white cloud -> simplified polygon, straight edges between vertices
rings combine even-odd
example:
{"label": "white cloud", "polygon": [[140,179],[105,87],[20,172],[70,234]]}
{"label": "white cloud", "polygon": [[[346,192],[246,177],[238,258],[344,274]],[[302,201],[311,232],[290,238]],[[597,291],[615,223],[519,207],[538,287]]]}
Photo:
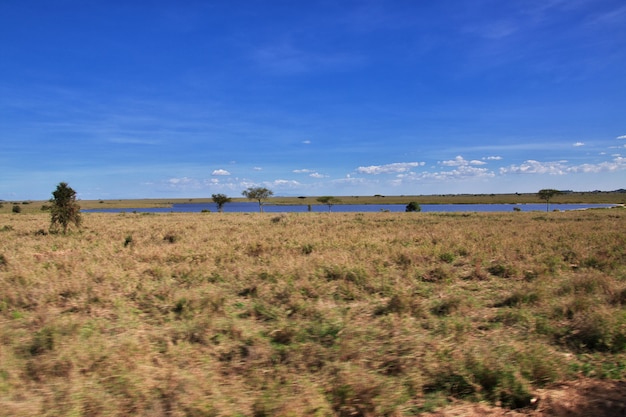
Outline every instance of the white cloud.
{"label": "white cloud", "polygon": [[620,156],[616,156],[612,161],[607,161],[596,164],[584,164],[568,168],[568,172],[577,173],[588,173],[611,172],[626,169],[626,158]]}
{"label": "white cloud", "polygon": [[283,188],[296,188],[301,186],[302,185],[298,181],[292,180],[278,179],[271,182],[270,181],[271,186]]}
{"label": "white cloud", "polygon": [[305,140],[301,142],[304,144],[308,144],[306,145],[311,144],[311,141],[309,140]]}
{"label": "white cloud", "polygon": [[541,162],[534,160],[528,160],[519,165],[511,165],[508,167],[504,167],[500,168],[500,174],[544,174],[561,175],[565,174],[567,168],[561,161],[551,162]]}
{"label": "white cloud", "polygon": [[575,147],[580,147],[586,145],[582,142],[577,142],[572,145]]}
{"label": "white cloud", "polygon": [[467,165],[464,165],[450,171],[444,171],[429,173],[425,173],[421,176],[425,179],[448,180],[458,180],[470,178],[489,177],[494,177],[495,175],[492,171],[486,168],[479,168]]}
{"label": "white cloud", "polygon": [[314,172],[309,175],[309,177],[320,179],[328,176],[321,174],[317,172]]}
{"label": "white cloud", "polygon": [[473,160],[469,161],[465,159],[461,156],[460,155],[453,159],[454,160],[441,161],[440,164],[446,166],[459,166],[480,165],[484,165],[487,163],[486,162],[478,160]]}
{"label": "white cloud", "polygon": [[622,157],[618,155],[614,155],[614,159],[610,161],[606,161],[595,164],[568,165],[566,161],[539,162],[534,160],[528,160],[519,165],[512,165],[508,167],[500,168],[500,174],[540,174],[563,175],[571,173],[588,173],[611,172],[626,169],[626,158]]}
{"label": "white cloud", "polygon": [[395,163],[383,165],[362,167],[357,167],[357,172],[364,174],[369,174],[376,175],[380,174],[397,173],[405,172],[410,171],[411,168],[418,167],[426,164],[423,162],[405,162],[403,163]]}
{"label": "white cloud", "polygon": [[231,175],[230,172],[227,171],[222,169],[216,169],[218,170],[214,170],[212,173],[213,176],[227,176]]}
{"label": "white cloud", "polygon": [[171,189],[186,190],[194,190],[201,189],[203,186],[200,181],[194,178],[184,177],[179,178],[171,178],[164,181]]}
{"label": "white cloud", "polygon": [[489,157],[484,157],[481,159],[486,160],[502,160],[502,157],[500,156],[487,156]]}
{"label": "white cloud", "polygon": [[264,168],[258,167],[253,167],[253,170],[258,171],[260,171]]}
{"label": "white cloud", "polygon": [[622,139],[626,139],[626,135],[622,135],[620,136],[619,136],[616,138],[621,140]]}
{"label": "white cloud", "polygon": [[295,169],[297,170],[293,170],[292,172],[300,174],[303,173],[310,173],[315,172],[309,169]]}
{"label": "white cloud", "polygon": [[191,182],[195,181],[187,177],[183,177],[181,178],[171,178],[167,180],[167,184],[168,183],[172,185],[179,185],[193,183]]}

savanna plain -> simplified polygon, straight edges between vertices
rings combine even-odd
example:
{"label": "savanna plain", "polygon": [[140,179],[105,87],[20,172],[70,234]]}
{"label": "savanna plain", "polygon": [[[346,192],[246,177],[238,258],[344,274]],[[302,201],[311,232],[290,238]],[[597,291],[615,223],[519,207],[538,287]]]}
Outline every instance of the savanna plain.
{"label": "savanna plain", "polygon": [[625,208],[563,212],[455,213],[316,213],[267,214],[251,213],[83,214],[82,228],[72,228],[67,235],[48,233],[50,218],[46,212],[0,213],[0,416],[410,416],[433,412],[454,404],[486,404],[520,413],[551,412],[538,393],[560,384],[579,381],[623,381],[626,377],[626,212]]}

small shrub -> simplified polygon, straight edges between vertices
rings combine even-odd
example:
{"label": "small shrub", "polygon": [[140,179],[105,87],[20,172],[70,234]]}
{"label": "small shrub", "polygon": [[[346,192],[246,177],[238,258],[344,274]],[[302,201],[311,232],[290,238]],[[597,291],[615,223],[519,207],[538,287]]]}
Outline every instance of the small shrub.
{"label": "small shrub", "polygon": [[172,233],[168,233],[164,235],[163,240],[169,243],[176,243],[179,239],[179,238],[176,234]]}
{"label": "small shrub", "polygon": [[499,303],[495,304],[495,307],[515,307],[524,304],[535,304],[539,301],[540,297],[538,293],[533,291],[523,290],[517,290],[509,296]]}
{"label": "small shrub", "polygon": [[490,358],[475,357],[470,354],[466,360],[466,368],[470,373],[474,382],[481,387],[480,393],[489,401],[494,404],[499,404],[504,407],[514,409],[526,407],[529,405],[532,397],[529,390],[528,383],[516,372],[510,366],[504,358],[499,358],[495,361]]}
{"label": "small shrub", "polygon": [[364,270],[356,268],[354,269],[349,269],[337,266],[331,267],[325,267],[323,271],[325,278],[329,281],[344,280],[359,285],[364,285],[367,281],[367,274]]}
{"label": "small shrub", "polygon": [[311,254],[313,251],[314,246],[311,244],[305,244],[301,246],[301,252],[306,255]]}
{"label": "small shrub", "polygon": [[449,252],[446,252],[439,255],[439,259],[444,262],[449,263],[453,263],[455,259],[455,255],[454,254]]}
{"label": "small shrub", "polygon": [[20,206],[16,204],[15,203],[12,207],[12,212],[17,214],[21,213],[21,209],[22,210]]}
{"label": "small shrub", "polygon": [[530,322],[528,315],[524,310],[518,309],[512,309],[508,308],[506,309],[500,310],[492,320],[491,322],[500,323],[506,326],[512,326],[519,325],[523,327],[527,327]]}
{"label": "small shrub", "polygon": [[449,298],[439,301],[431,308],[431,313],[437,316],[446,316],[458,310],[462,304],[462,301],[460,297],[449,297]]}
{"label": "small shrub", "polygon": [[617,317],[609,311],[600,310],[602,311],[591,311],[576,315],[573,319],[566,340],[576,348],[583,350],[606,352],[619,352],[626,349],[626,323],[622,317]]}
{"label": "small shrub", "polygon": [[47,351],[50,351],[54,349],[54,341],[55,337],[53,328],[48,327],[44,327],[34,335],[31,343],[29,349],[29,353],[34,356],[41,354]]}
{"label": "small shrub", "polygon": [[0,230],[2,232],[10,231],[14,230],[13,226],[9,225],[4,225]]}
{"label": "small shrub", "polygon": [[383,315],[393,313],[401,315],[404,314],[409,314],[416,317],[420,317],[423,316],[423,309],[418,299],[417,299],[410,294],[406,294],[395,294],[389,298],[386,304],[378,307],[375,311],[375,315]]}
{"label": "small shrub", "polygon": [[432,382],[424,385],[423,390],[424,394],[434,393],[435,392],[444,392],[447,396],[451,396],[457,398],[466,398],[474,396],[476,390],[474,385],[464,376],[454,372],[442,372],[436,376]]}
{"label": "small shrub", "polygon": [[427,282],[440,282],[448,280],[451,276],[447,270],[440,267],[436,267],[425,274],[421,276],[421,280]]}
{"label": "small shrub", "polygon": [[124,242],[124,247],[126,247],[132,244],[133,243],[133,239],[132,235],[127,235]]}
{"label": "small shrub", "polygon": [[404,253],[401,253],[395,257],[395,263],[399,266],[403,268],[407,268],[410,267],[413,262],[410,256]]}
{"label": "small shrub", "polygon": [[42,229],[38,229],[35,233],[36,236],[44,236],[48,235],[48,232],[46,230]]}
{"label": "small shrub", "polygon": [[622,306],[626,305],[626,288],[622,288],[622,289],[615,292],[611,295],[610,300],[611,304]]}
{"label": "small shrub", "polygon": [[516,272],[514,268],[500,263],[498,263],[491,266],[487,269],[490,274],[503,278],[509,278],[515,276]]}
{"label": "small shrub", "polygon": [[7,268],[8,262],[4,254],[0,254],[0,270],[5,269]]}

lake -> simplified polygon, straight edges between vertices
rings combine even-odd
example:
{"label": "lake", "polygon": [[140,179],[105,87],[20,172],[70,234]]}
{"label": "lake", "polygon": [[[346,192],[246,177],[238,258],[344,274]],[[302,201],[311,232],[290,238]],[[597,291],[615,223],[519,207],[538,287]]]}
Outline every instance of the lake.
{"label": "lake", "polygon": [[[509,212],[517,208],[524,212],[531,211],[546,211],[546,203],[538,203],[534,204],[421,204],[421,212]],[[87,209],[81,211],[87,213],[109,213],[132,212],[145,213],[200,212],[207,210],[217,213],[217,206],[213,203],[187,203],[185,204],[174,204],[170,207],[152,208],[125,208],[103,209]],[[332,206],[331,212],[379,212],[383,211],[396,212],[405,212],[406,204],[338,204]],[[306,212],[310,210],[307,205],[280,205],[264,204],[264,212],[271,213]],[[596,208],[608,208],[616,206],[611,204],[550,204],[550,211],[556,210],[563,211]],[[259,212],[259,205],[255,202],[235,202],[224,205],[224,212]],[[328,205],[311,205],[311,212],[328,212]]]}

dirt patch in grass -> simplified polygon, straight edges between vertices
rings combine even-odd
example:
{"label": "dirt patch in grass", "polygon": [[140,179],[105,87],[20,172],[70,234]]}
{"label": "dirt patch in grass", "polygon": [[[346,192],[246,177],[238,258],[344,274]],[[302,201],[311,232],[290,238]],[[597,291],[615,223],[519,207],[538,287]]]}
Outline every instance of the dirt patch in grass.
{"label": "dirt patch in grass", "polygon": [[498,417],[502,416],[565,417],[622,417],[626,415],[626,381],[616,381],[589,379],[583,379],[560,384],[536,391],[533,405],[525,409],[511,410],[479,403],[480,404],[460,402],[453,404],[435,412],[422,414],[426,417],[481,416]]}

